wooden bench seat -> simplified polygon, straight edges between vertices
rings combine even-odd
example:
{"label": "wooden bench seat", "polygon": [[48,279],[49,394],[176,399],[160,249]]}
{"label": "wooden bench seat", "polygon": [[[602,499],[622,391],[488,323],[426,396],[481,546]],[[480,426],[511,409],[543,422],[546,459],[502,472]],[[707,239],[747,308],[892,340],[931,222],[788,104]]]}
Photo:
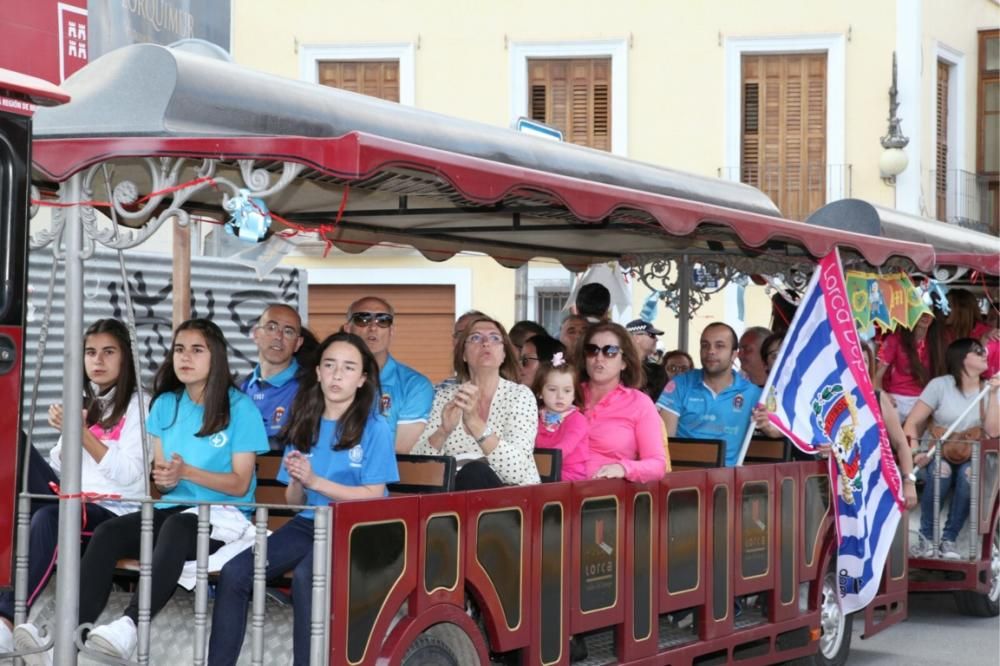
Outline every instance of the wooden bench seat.
{"label": "wooden bench seat", "polygon": [[536,448],[533,453],[535,462],[540,478],[543,483],[556,482],[561,481],[562,449],[542,448]]}
{"label": "wooden bench seat", "polygon": [[668,447],[673,471],[722,467],[724,462],[725,444],[723,440],[669,437]]}
{"label": "wooden bench seat", "polygon": [[396,454],[399,481],[387,485],[389,492],[398,494],[450,492],[454,490],[454,484],[457,465],[454,457],[445,455],[428,455]]}

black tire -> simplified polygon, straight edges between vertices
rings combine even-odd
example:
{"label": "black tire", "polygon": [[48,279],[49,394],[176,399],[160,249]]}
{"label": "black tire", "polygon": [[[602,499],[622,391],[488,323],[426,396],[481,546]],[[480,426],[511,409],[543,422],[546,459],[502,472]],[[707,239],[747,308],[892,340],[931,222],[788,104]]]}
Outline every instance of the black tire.
{"label": "black tire", "polygon": [[430,627],[416,638],[407,651],[402,661],[402,666],[479,666],[480,661],[471,640],[459,626],[451,623],[442,623]]}
{"label": "black tire", "polygon": [[976,617],[997,617],[1000,613],[1000,523],[995,526],[991,552],[991,565],[988,573],[989,577],[990,591],[986,594],[966,590],[956,591],[954,595],[958,611],[964,615]]}
{"label": "black tire", "polygon": [[443,641],[431,635],[422,634],[412,644],[403,659],[402,666],[461,666],[456,656],[448,645]]}

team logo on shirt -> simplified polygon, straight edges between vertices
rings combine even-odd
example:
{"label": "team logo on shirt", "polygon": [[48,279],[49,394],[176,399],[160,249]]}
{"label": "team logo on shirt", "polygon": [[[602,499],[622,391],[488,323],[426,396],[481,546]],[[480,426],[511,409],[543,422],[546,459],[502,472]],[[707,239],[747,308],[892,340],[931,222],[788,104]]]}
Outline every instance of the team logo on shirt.
{"label": "team logo on shirt", "polygon": [[282,406],[278,406],[274,411],[272,417],[272,424],[277,425],[281,423],[285,414],[286,409]]}
{"label": "team logo on shirt", "polygon": [[734,410],[738,411],[742,409],[744,403],[744,399],[743,395],[736,395],[733,400],[733,406]]}
{"label": "team logo on shirt", "polygon": [[363,459],[363,449],[361,445],[357,445],[350,449],[348,453],[350,461],[352,465],[360,465]]}
{"label": "team logo on shirt", "polygon": [[391,396],[387,393],[383,393],[380,400],[380,407],[382,413],[386,413],[390,410],[391,406]]}
{"label": "team logo on shirt", "polygon": [[209,439],[209,444],[216,448],[221,448],[225,446],[228,441],[228,437],[225,432],[221,431],[212,435]]}
{"label": "team logo on shirt", "polygon": [[673,393],[676,389],[676,385],[675,381],[671,380],[671,381],[667,383],[665,387],[663,392],[669,394]]}

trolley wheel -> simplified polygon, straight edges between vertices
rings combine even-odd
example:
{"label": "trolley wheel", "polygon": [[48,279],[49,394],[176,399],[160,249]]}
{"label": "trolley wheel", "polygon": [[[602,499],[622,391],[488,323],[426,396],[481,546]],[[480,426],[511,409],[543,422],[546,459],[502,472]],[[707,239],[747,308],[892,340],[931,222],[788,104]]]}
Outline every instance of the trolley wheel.
{"label": "trolley wheel", "polygon": [[819,602],[821,633],[817,653],[809,657],[794,660],[790,663],[800,666],[843,666],[848,660],[853,627],[853,615],[845,615],[841,609],[837,588],[837,579],[835,571],[830,570],[824,577]]}
{"label": "trolley wheel", "polygon": [[402,666],[474,666],[480,663],[472,641],[458,626],[450,623],[441,623],[431,627],[418,636],[411,645],[402,660]]}
{"label": "trolley wheel", "polygon": [[989,572],[990,580],[989,592],[985,594],[968,590],[956,591],[954,595],[959,612],[965,615],[980,617],[995,617],[1000,615],[1000,521],[994,529],[991,551],[991,559]]}

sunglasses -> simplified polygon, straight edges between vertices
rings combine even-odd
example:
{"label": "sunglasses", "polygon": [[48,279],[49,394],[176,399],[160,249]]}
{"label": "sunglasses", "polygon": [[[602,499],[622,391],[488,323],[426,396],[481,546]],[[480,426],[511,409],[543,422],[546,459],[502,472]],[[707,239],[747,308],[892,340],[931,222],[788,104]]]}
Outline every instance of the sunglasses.
{"label": "sunglasses", "polygon": [[370,325],[374,322],[377,327],[385,329],[393,325],[394,317],[391,313],[387,313],[357,312],[352,314],[350,320],[353,325],[362,327],[366,327]]}
{"label": "sunglasses", "polygon": [[606,345],[602,347],[592,344],[584,344],[583,349],[586,356],[591,358],[596,357],[600,354],[603,354],[605,358],[614,358],[621,353],[621,348],[617,345]]}
{"label": "sunglasses", "polygon": [[970,353],[976,354],[984,357],[988,355],[988,353],[986,349],[980,346],[975,346],[970,349]]}

